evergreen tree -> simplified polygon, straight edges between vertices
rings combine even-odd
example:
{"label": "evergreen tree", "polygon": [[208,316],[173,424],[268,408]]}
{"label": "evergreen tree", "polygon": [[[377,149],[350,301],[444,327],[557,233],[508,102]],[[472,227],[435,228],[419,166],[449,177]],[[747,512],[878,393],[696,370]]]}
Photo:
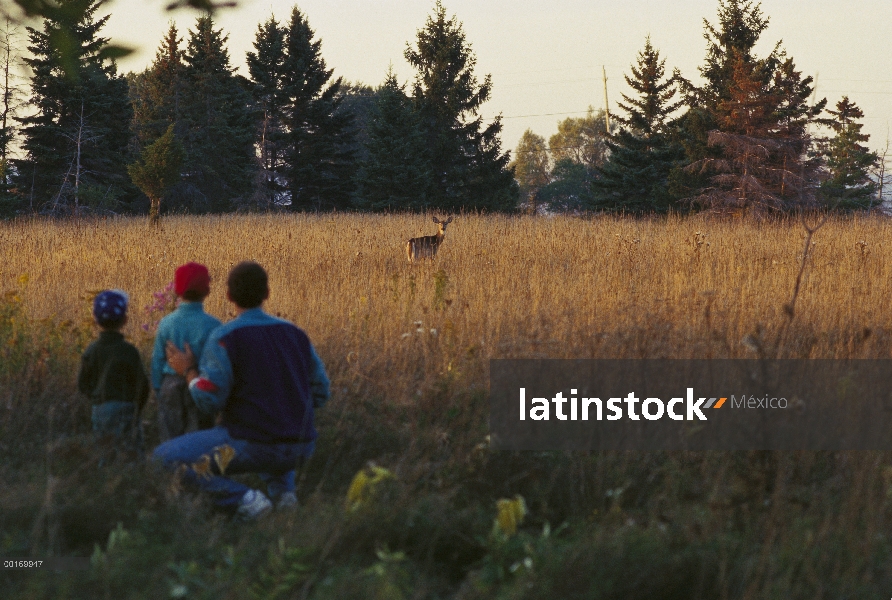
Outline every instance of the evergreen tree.
{"label": "evergreen tree", "polygon": [[[25,59],[33,73],[31,80],[33,114],[17,120],[22,123],[24,159],[14,161],[18,187],[34,206],[43,206],[56,210],[66,206],[75,210],[83,204],[111,206],[123,195],[132,190],[125,170],[132,112],[127,95],[127,83],[117,72],[115,64],[105,59],[108,39],[97,36],[109,17],[94,18],[103,0],[84,2],[76,0],[60,0],[63,9],[54,14],[65,22],[50,17],[44,20],[42,30],[28,28],[31,58]],[[56,42],[60,31],[66,31],[73,46],[64,57]],[[63,67],[65,57],[71,62]]]}
{"label": "evergreen tree", "polygon": [[186,81],[183,100],[180,106],[183,123],[182,142],[186,152],[185,169],[185,182],[193,208],[215,211],[226,210],[239,203],[246,202],[251,189],[253,171],[256,166],[254,143],[255,128],[251,113],[247,82],[234,74],[225,44],[228,38],[215,28],[210,15],[197,18],[195,29],[190,31],[189,39],[183,57]]}
{"label": "evergreen tree", "polygon": [[431,159],[436,171],[431,205],[442,211],[453,212],[462,209],[514,210],[517,203],[517,185],[508,166],[510,156],[502,151],[499,137],[502,127],[500,116],[484,128],[479,109],[490,97],[492,86],[491,78],[488,74],[479,86],[474,73],[476,61],[461,26],[454,18],[448,19],[441,1],[437,0],[432,17],[428,17],[424,28],[417,32],[416,48],[406,47],[405,58],[418,71],[412,93],[416,109],[420,114],[431,152]]}
{"label": "evergreen tree", "polygon": [[182,40],[175,25],[171,24],[158,50],[151,66],[144,72],[130,78],[130,96],[134,111],[133,128],[135,135],[137,152],[164,134],[172,123],[175,134],[182,137],[186,132],[182,114],[186,89],[185,67],[181,45]]}
{"label": "evergreen tree", "polygon": [[338,110],[343,113],[349,115],[351,120],[350,135],[351,143],[349,147],[353,153],[356,164],[362,164],[368,160],[367,145],[369,141],[369,131],[376,112],[375,108],[378,100],[379,91],[384,89],[383,84],[377,88],[360,82],[343,82],[338,95],[342,100]]}
{"label": "evergreen tree", "polygon": [[427,209],[433,176],[424,135],[417,115],[413,109],[411,101],[391,70],[377,95],[368,128],[367,159],[363,162],[358,174],[359,188],[358,207],[370,210],[403,210],[422,211]]}
{"label": "evergreen tree", "polygon": [[810,140],[805,131],[809,109],[802,107],[797,99],[807,88],[791,63],[787,75],[774,78],[782,85],[766,85],[765,64],[746,63],[741,56],[735,64],[729,89],[729,99],[719,103],[717,110],[720,128],[709,133],[708,144],[721,148],[722,158],[709,158],[693,163],[687,169],[716,174],[710,176],[710,184],[691,200],[696,205],[724,211],[783,211],[815,205],[815,184],[818,172],[818,162],[807,157]]}
{"label": "evergreen tree", "polygon": [[761,35],[768,27],[769,19],[762,14],[760,3],[755,3],[750,0],[719,0],[718,28],[704,19],[704,37],[707,42],[707,54],[704,65],[698,69],[707,83],[698,89],[682,78],[680,80],[685,91],[693,94],[696,99],[692,104],[715,110],[719,102],[729,100],[731,95],[730,86],[733,79],[735,64],[739,59],[749,66],[759,62],[765,63],[760,71],[766,78],[766,83],[778,61],[779,42],[766,59],[759,59],[753,54],[753,50]]}
{"label": "evergreen tree", "polygon": [[284,110],[287,100],[282,90],[285,62],[285,44],[286,30],[271,16],[266,22],[258,26],[254,44],[255,52],[247,53],[247,61],[251,82],[251,91],[259,119],[259,130],[256,134],[260,166],[254,192],[256,205],[269,209],[280,202],[286,189],[280,173],[283,168],[283,158],[286,145],[286,135],[283,122]]}
{"label": "evergreen tree", "polygon": [[773,68],[777,61],[778,44],[766,59],[760,59],[753,52],[755,45],[769,24],[769,19],[762,14],[760,4],[747,0],[719,0],[718,21],[715,26],[704,18],[704,37],[707,43],[705,63],[699,70],[706,83],[702,86],[695,86],[676,71],[674,76],[685,96],[688,110],[677,122],[671,136],[673,142],[684,148],[686,160],[671,171],[669,177],[669,190],[674,199],[688,199],[708,185],[707,174],[683,167],[695,162],[721,157],[721,148],[708,143],[709,132],[719,128],[718,104],[730,98],[730,86],[735,62],[739,59],[752,67],[760,64],[759,72],[766,78],[765,84],[771,79]]}
{"label": "evergreen tree", "polygon": [[321,53],[321,41],[313,39],[315,34],[304,15],[296,6],[292,11],[285,38],[286,57],[284,65],[281,90],[285,99],[283,123],[286,133],[282,172],[286,177],[290,192],[291,208],[295,210],[326,210],[348,208],[353,189],[353,173],[355,165],[351,144],[351,114],[338,110],[343,100],[340,92],[342,78],[331,81],[333,70],[327,68]]}
{"label": "evergreen tree", "polygon": [[670,116],[682,105],[674,99],[676,91],[674,78],[665,79],[665,60],[661,60],[658,51],[653,48],[648,37],[643,50],[639,52],[637,66],[631,66],[632,77],[625,76],[626,83],[637,93],[637,97],[622,95],[624,102],[619,104],[626,116],[616,116],[617,121],[625,126],[607,142],[610,152],[609,160],[603,165],[599,178],[592,183],[594,197],[592,208],[635,212],[666,211],[670,206],[671,195],[668,188],[669,174],[673,167],[683,160],[682,148],[669,139]]}
{"label": "evergreen tree", "polygon": [[863,125],[857,121],[863,118],[863,111],[845,95],[836,105],[836,110],[827,110],[832,118],[819,120],[822,124],[830,128],[836,134],[831,138],[826,138],[821,141],[819,151],[826,161],[830,176],[821,185],[824,201],[828,206],[846,209],[870,209],[875,203],[878,184],[870,178],[870,170],[878,165],[879,156],[861,143],[868,141],[869,135],[861,133]]}
{"label": "evergreen tree", "polygon": [[813,205],[818,164],[808,158],[811,142],[806,128],[823,109],[826,99],[810,107],[808,100],[813,91],[811,77],[803,77],[778,43],[764,59],[754,56],[753,49],[769,23],[756,2],[737,0],[719,0],[719,27],[705,21],[705,37],[708,41],[706,64],[700,70],[707,83],[698,89],[678,75],[690,110],[679,120],[671,138],[685,148],[687,166],[679,165],[670,174],[670,189],[674,196],[697,205],[726,209],[781,210]]}

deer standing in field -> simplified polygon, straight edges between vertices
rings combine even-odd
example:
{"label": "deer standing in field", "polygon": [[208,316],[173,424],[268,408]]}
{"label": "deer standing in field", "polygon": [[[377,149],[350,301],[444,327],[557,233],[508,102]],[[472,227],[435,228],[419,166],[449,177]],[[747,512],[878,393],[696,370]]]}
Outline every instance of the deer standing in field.
{"label": "deer standing in field", "polygon": [[408,241],[406,246],[407,256],[410,263],[418,259],[427,258],[434,259],[440,245],[443,241],[447,225],[452,222],[453,218],[451,215],[447,221],[440,221],[437,217],[433,217],[433,222],[438,225],[438,232],[436,235],[413,238]]}

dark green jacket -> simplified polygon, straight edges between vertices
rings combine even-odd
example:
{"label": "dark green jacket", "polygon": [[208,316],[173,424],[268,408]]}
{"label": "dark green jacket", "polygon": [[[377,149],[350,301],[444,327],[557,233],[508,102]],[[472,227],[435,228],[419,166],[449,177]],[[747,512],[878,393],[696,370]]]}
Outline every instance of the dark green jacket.
{"label": "dark green jacket", "polygon": [[102,331],[97,339],[84,352],[78,380],[78,389],[90,398],[93,405],[112,401],[133,402],[140,408],[144,405],[148,397],[149,387],[148,379],[138,350],[124,339],[123,335],[116,331]]}

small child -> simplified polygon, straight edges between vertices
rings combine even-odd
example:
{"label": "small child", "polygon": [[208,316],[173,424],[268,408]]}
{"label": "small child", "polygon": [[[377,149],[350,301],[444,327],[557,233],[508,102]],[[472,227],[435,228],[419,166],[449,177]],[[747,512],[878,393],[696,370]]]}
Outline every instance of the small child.
{"label": "small child", "polygon": [[175,292],[180,299],[178,308],[160,321],[156,335],[152,359],[152,384],[158,404],[159,436],[162,442],[191,431],[213,427],[214,417],[199,411],[189,391],[186,379],[178,374],[167,364],[165,348],[168,341],[172,341],[180,350],[184,350],[187,343],[191,349],[197,363],[211,331],[222,324],[219,320],[203,311],[203,301],[210,291],[210,278],[208,270],[204,265],[191,262],[176,268],[174,282]]}
{"label": "small child", "polygon": [[95,320],[101,331],[97,339],[84,350],[78,381],[78,389],[90,398],[92,405],[92,425],[94,433],[97,437],[113,436],[121,448],[141,454],[142,450],[142,429],[138,414],[148,398],[148,380],[138,350],[125,340],[120,330],[127,322],[128,295],[121,290],[107,290],[99,293],[94,300],[93,313]]}

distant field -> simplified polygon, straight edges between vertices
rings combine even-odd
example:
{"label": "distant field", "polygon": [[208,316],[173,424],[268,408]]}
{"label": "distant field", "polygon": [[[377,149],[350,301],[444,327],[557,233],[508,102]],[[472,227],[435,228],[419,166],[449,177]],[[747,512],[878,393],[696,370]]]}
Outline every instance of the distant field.
{"label": "distant field", "polygon": [[[242,598],[248,588],[256,598],[795,598],[884,597],[892,587],[892,456],[880,453],[492,453],[486,451],[488,359],[504,357],[734,357],[887,358],[892,348],[892,222],[882,217],[835,218],[817,232],[792,319],[786,309],[801,265],[805,231],[799,221],[472,216],[457,215],[434,262],[408,264],[404,245],[409,237],[436,233],[429,215],[273,215],[165,218],[162,231],[149,230],[144,220],[0,223],[0,482],[0,555],[97,554],[91,572],[47,578],[0,574],[0,583],[22,598],[97,597],[173,597]],[[100,470],[89,437],[89,410],[74,388],[78,356],[93,334],[89,310],[95,290],[120,287],[131,295],[131,321],[125,332],[148,355],[152,336],[142,329],[152,318],[144,309],[171,280],[176,266],[191,259],[208,264],[213,280],[206,310],[226,320],[225,279],[230,266],[249,258],[269,269],[272,291],[267,310],[293,320],[310,334],[333,379],[333,400],[320,414],[318,451],[300,477],[301,510],[295,516],[276,514],[249,528],[236,528],[168,488],[168,477],[129,467]],[[397,475],[384,500],[358,515],[343,511],[344,496],[355,472],[371,459]],[[523,495],[531,511],[520,533],[506,541],[491,537],[496,499]],[[149,447],[157,440],[152,404],[144,414]],[[542,535],[544,524],[568,526],[556,537]]]}
{"label": "distant field", "polygon": [[[165,219],[162,232],[149,231],[142,219],[82,223],[0,224],[0,244],[4,249],[0,285],[9,289],[20,274],[29,274],[25,307],[34,318],[88,319],[87,292],[108,287],[124,288],[132,297],[130,334],[138,338],[143,308],[172,278],[174,267],[191,259],[208,264],[215,282],[206,309],[226,319],[225,278],[230,266],[246,258],[258,261],[270,271],[272,292],[268,307],[301,324],[335,363],[350,355],[353,366],[372,378],[391,377],[418,353],[420,337],[435,369],[456,352],[475,347],[481,359],[504,356],[593,357],[745,357],[749,351],[739,340],[762,326],[767,338],[786,320],[782,305],[789,301],[801,260],[804,232],[798,221],[764,223],[674,219],[646,221],[614,218],[594,219],[457,216],[434,263],[407,264],[404,245],[408,237],[433,234],[437,229],[427,216],[330,216],[182,217]],[[795,319],[780,354],[809,357],[886,356],[882,345],[851,346],[867,326],[878,333],[892,329],[892,261],[892,221],[879,217],[833,220],[816,234],[811,262],[806,270]],[[436,341],[416,334],[416,321],[443,334]]]}

